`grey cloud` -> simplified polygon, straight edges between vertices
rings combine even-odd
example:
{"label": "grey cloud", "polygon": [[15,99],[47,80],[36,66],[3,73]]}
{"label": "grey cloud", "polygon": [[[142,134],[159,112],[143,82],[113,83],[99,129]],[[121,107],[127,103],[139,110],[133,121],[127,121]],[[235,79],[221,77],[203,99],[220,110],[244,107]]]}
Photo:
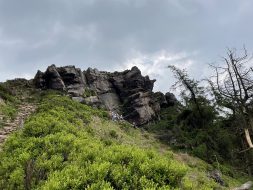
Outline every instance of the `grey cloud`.
{"label": "grey cloud", "polygon": [[249,0],[240,1],[232,0],[219,1],[215,0],[180,0],[176,1],[172,0],[99,0],[42,0],[0,0],[0,67],[1,71],[0,80],[2,81],[8,78],[34,74],[37,69],[45,69],[49,64],[65,65],[74,64],[84,69],[88,67],[110,70],[138,56],[137,52],[149,56],[161,51],[166,51],[172,54],[185,52],[190,56],[186,58],[195,62],[191,69],[191,75],[199,76],[200,70],[207,63],[219,60],[219,56],[223,54],[226,47],[241,47],[245,43],[249,51],[253,51],[253,40],[251,36],[253,32],[251,24],[253,2]]}

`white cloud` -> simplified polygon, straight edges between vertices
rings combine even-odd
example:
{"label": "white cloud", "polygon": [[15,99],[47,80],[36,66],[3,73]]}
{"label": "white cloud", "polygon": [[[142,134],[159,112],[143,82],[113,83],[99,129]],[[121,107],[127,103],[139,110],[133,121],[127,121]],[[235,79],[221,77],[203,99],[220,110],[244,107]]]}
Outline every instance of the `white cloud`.
{"label": "white cloud", "polygon": [[253,16],[251,0],[236,1],[200,0],[185,0],[181,1],[169,0],[156,1],[152,0],[75,0],[45,0],[41,1],[27,0],[22,1],[12,0],[0,0],[0,68],[1,72],[0,82],[15,76],[23,76],[27,73],[34,75],[37,69],[45,69],[48,65],[55,64],[59,66],[74,65],[83,69],[94,66],[100,70],[122,70],[137,65],[144,74],[157,79],[154,90],[169,91],[174,78],[167,67],[170,63],[181,68],[186,68],[190,76],[198,79],[208,75],[211,70],[203,63],[214,62],[227,47],[242,47],[244,42],[250,52],[253,48],[253,27],[250,23]]}
{"label": "white cloud", "polygon": [[141,71],[143,75],[148,75],[151,79],[155,79],[157,80],[155,84],[154,90],[157,91],[168,92],[175,81],[173,75],[168,68],[168,65],[174,65],[179,68],[182,69],[191,70],[191,67],[195,66],[194,65],[194,61],[190,59],[189,55],[186,53],[171,53],[165,50],[163,50],[150,55],[143,54],[139,52],[135,52],[135,57],[132,57],[134,58],[128,60],[122,64],[115,67],[114,70],[121,70],[130,69],[134,66],[137,66]]}

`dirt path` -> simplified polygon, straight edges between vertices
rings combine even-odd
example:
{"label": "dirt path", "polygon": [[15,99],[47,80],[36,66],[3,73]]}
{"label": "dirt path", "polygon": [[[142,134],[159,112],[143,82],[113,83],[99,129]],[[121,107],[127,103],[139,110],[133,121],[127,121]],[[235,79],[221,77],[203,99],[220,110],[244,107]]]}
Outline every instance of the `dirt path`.
{"label": "dirt path", "polygon": [[[11,121],[9,120],[3,122],[4,127],[0,129],[0,149],[1,151],[1,147],[5,141],[8,137],[8,135],[17,130],[23,127],[24,121],[28,116],[36,110],[36,105],[29,103],[23,103],[19,106],[17,115],[15,119]],[[3,115],[0,115],[0,119],[3,119]]]}

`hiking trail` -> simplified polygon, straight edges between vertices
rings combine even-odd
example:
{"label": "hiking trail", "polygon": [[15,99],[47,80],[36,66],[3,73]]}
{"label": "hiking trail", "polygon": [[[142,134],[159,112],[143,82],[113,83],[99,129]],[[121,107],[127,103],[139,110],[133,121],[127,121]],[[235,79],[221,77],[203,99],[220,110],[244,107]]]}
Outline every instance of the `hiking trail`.
{"label": "hiking trail", "polygon": [[[3,126],[4,127],[0,128],[0,151],[5,141],[12,132],[17,131],[17,130],[22,128],[24,123],[25,119],[34,112],[35,112],[37,106],[34,104],[25,102],[21,104],[20,104],[18,109],[17,114],[14,120],[11,120],[9,119],[5,121],[3,121]],[[4,115],[0,114],[0,120],[2,120],[4,119]]]}

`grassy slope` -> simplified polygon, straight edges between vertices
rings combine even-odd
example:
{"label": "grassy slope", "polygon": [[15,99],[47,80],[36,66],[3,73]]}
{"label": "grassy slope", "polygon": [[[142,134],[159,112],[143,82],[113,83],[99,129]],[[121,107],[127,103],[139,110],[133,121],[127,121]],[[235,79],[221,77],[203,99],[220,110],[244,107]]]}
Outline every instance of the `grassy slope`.
{"label": "grassy slope", "polygon": [[[244,164],[242,160],[234,156],[238,147],[238,139],[236,139],[236,135],[231,131],[228,124],[219,122],[214,126],[208,127],[204,129],[206,130],[191,129],[184,126],[178,122],[178,117],[181,112],[177,112],[176,107],[170,107],[162,110],[161,115],[161,120],[153,123],[149,125],[145,126],[145,130],[154,135],[156,139],[159,139],[159,141],[172,148],[174,153],[175,152],[179,153],[186,152],[194,157],[197,157],[202,159],[209,163],[212,163],[213,167],[220,170],[224,174],[240,180],[241,181],[249,180],[247,175],[244,169]],[[202,149],[203,145],[207,144],[212,148]]]}
{"label": "grassy slope", "polygon": [[4,84],[0,83],[0,97],[2,100],[2,102],[0,102],[0,114],[2,117],[2,119],[0,121],[0,128],[4,127],[3,126],[4,121],[8,120],[12,120],[16,116],[17,110],[17,106],[19,102],[17,98],[15,98],[15,97],[6,85],[7,84]]}
{"label": "grassy slope", "polygon": [[[67,97],[56,95],[45,95],[42,100],[37,113],[31,117],[25,124],[24,129],[14,134],[9,138],[4,147],[4,151],[0,153],[0,189],[112,189],[206,189],[213,189],[220,186],[207,177],[207,172],[213,169],[213,167],[200,160],[181,153],[174,153],[166,146],[158,142],[151,134],[139,129],[134,129],[127,123],[116,123],[107,119],[107,114],[100,110],[96,110],[84,105],[74,102]],[[228,176],[223,176],[228,186],[225,190],[242,182]]]}

